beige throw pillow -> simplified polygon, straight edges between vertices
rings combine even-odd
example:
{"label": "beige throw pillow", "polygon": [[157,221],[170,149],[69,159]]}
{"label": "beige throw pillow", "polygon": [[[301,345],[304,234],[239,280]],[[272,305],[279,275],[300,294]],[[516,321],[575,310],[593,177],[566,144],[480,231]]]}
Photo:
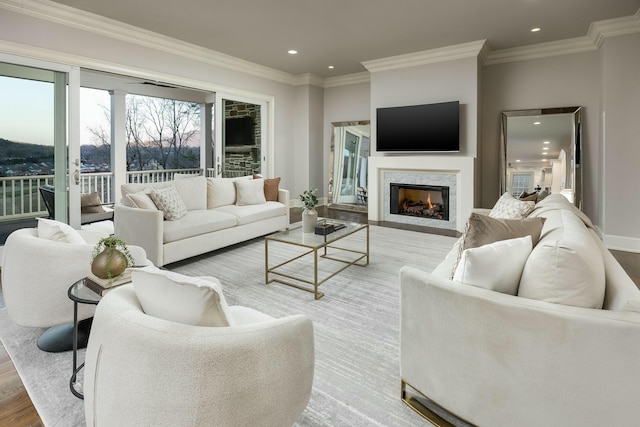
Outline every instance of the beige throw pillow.
{"label": "beige throw pillow", "polygon": [[38,237],[54,241],[73,244],[86,244],[85,240],[82,237],[77,230],[73,229],[70,225],[58,221],[42,218],[37,218],[37,225]]}
{"label": "beige throw pillow", "polygon": [[104,212],[104,208],[102,207],[100,198],[97,192],[86,194],[81,194],[81,213],[99,213]]}
{"label": "beige throw pillow", "polygon": [[[264,192],[266,201],[279,201],[279,184],[282,178],[278,177],[276,178],[268,178],[264,179]],[[261,175],[254,174],[252,179],[259,179],[263,178]]]}
{"label": "beige throw pillow", "polygon": [[523,201],[516,199],[508,193],[504,193],[499,199],[488,215],[493,218],[506,219],[522,219],[527,217],[535,208],[535,201]]}
{"label": "beige throw pillow", "polygon": [[212,277],[191,277],[150,266],[142,268],[132,269],[132,283],[139,301],[144,312],[151,316],[174,322],[197,326],[222,327],[233,325],[233,321],[229,313],[229,308],[222,292],[221,285],[217,279]]}
{"label": "beige throw pillow", "polygon": [[163,211],[164,219],[171,221],[176,220],[184,216],[187,212],[186,206],[174,186],[160,189],[155,189],[151,191],[150,196],[153,201],[158,208],[158,209]]}
{"label": "beige throw pillow", "polygon": [[134,207],[142,209],[159,210],[155,204],[148,193],[141,192],[137,193],[128,194],[127,198],[130,204]]}

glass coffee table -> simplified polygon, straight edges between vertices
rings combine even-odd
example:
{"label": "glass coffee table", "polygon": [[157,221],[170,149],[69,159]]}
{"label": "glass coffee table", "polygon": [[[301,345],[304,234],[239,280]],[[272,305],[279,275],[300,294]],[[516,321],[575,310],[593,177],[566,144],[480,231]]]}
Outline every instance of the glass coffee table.
{"label": "glass coffee table", "polygon": [[[316,300],[325,295],[317,289],[320,285],[352,265],[365,266],[369,264],[369,224],[354,223],[331,219],[326,219],[327,223],[344,227],[326,235],[319,235],[312,233],[304,233],[301,226],[275,233],[265,237],[265,280],[266,284],[277,282],[304,290],[313,293]],[[286,260],[270,267],[269,252],[270,246],[275,243],[293,245],[307,249],[300,254],[290,257],[286,257]],[[286,271],[285,266],[308,255],[313,255],[313,277],[310,279],[290,270]],[[366,232],[365,250],[358,250],[337,245],[340,241],[358,232]],[[332,271],[329,275],[320,280],[318,266],[321,259],[335,261],[342,265],[336,271]],[[352,255],[346,258],[347,253]]]}

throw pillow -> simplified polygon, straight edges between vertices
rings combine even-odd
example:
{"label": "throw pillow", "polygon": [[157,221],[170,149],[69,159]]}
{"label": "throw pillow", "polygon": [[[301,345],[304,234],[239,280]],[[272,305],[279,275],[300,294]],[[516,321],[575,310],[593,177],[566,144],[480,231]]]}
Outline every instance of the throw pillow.
{"label": "throw pillow", "polygon": [[527,298],[573,306],[589,308],[602,308],[605,291],[605,274],[604,263],[601,250],[581,219],[569,211],[560,211],[562,226],[549,231],[533,250],[526,263],[523,272],[518,291],[518,296]]}
{"label": "throw pillow", "polygon": [[204,176],[192,175],[191,176],[179,178],[173,182],[178,193],[186,206],[187,211],[198,210],[203,210],[207,209],[207,180]]}
{"label": "throw pillow", "polygon": [[163,211],[164,218],[170,221],[179,219],[187,213],[187,210],[185,205],[174,186],[160,189],[155,189],[151,191],[150,196],[153,201],[159,210]]}
{"label": "throw pillow", "polygon": [[534,191],[535,192],[528,193],[524,191],[519,195],[518,199],[521,201],[530,201],[537,202],[537,199],[538,193]]}
{"label": "throw pillow", "polygon": [[516,199],[508,193],[504,193],[496,203],[488,215],[493,218],[508,219],[520,219],[525,218],[532,212],[535,207],[535,202],[531,201],[521,201]]}
{"label": "throw pillow", "polygon": [[530,236],[532,240],[532,246],[535,246],[540,238],[543,226],[546,218],[542,217],[521,219],[516,220],[512,219],[498,219],[494,218],[474,212],[472,212],[466,225],[460,246],[459,245],[458,260],[454,265],[450,276],[453,277],[461,257],[464,250],[478,247],[498,241]]}
{"label": "throw pillow", "polygon": [[454,281],[512,295],[516,295],[523,269],[533,246],[531,236],[526,236],[519,238],[500,241],[478,247],[464,250],[453,277]]}
{"label": "throw pillow", "polygon": [[100,198],[97,192],[86,194],[81,194],[81,213],[99,213],[104,212],[104,208],[102,207]]}
{"label": "throw pillow", "polygon": [[207,178],[207,209],[211,209],[222,206],[232,205],[236,203],[236,190],[234,182],[236,178]]}
{"label": "throw pillow", "polygon": [[38,237],[54,241],[73,244],[86,244],[85,240],[82,237],[77,230],[73,229],[70,225],[58,221],[42,218],[37,218],[37,225]]}
{"label": "throw pillow", "polygon": [[[282,178],[278,177],[276,178],[272,178],[264,179],[264,192],[266,201],[279,201],[279,184]],[[262,178],[262,176],[254,174],[252,179],[258,179]]]}
{"label": "throw pillow", "polygon": [[266,200],[264,190],[264,179],[253,179],[249,180],[243,179],[237,179],[235,183],[237,197],[236,201],[236,205],[240,206],[261,204],[266,203]]}
{"label": "throw pillow", "polygon": [[153,266],[132,269],[132,283],[139,301],[144,312],[151,316],[174,322],[197,326],[224,327],[233,325],[228,306],[222,291],[220,282],[216,278],[210,277],[191,277],[161,269]]}
{"label": "throw pillow", "polygon": [[142,209],[159,210],[155,204],[148,193],[140,192],[138,193],[127,194],[127,198],[130,204],[134,207]]}

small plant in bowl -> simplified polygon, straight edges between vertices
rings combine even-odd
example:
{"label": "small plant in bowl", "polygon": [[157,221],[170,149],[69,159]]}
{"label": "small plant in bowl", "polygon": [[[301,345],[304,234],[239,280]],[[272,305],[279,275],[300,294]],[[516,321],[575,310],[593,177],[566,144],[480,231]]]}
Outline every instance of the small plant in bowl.
{"label": "small plant in bowl", "polygon": [[111,236],[102,238],[98,241],[93,250],[92,256],[91,271],[94,275],[102,279],[108,279],[109,281],[121,275],[128,266],[133,266],[135,262],[125,242],[117,237]]}

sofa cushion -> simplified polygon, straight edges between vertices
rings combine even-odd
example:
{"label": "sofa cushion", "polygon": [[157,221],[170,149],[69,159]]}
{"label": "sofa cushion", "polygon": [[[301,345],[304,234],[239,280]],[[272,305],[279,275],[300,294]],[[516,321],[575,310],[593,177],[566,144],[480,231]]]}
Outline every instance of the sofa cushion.
{"label": "sofa cushion", "polygon": [[264,192],[266,201],[279,201],[279,184],[281,180],[281,177],[271,178],[264,178],[260,175],[254,174],[252,179],[264,179]]}
{"label": "sofa cushion", "polygon": [[82,237],[79,232],[67,224],[59,221],[42,218],[37,218],[37,227],[38,237],[49,240],[73,244],[86,244],[85,240]]}
{"label": "sofa cushion", "polygon": [[149,195],[159,210],[163,211],[164,219],[170,221],[177,220],[184,216],[187,212],[186,206],[174,186],[170,186],[162,189],[153,189]]}
{"label": "sofa cushion", "polygon": [[532,242],[531,235],[519,238],[499,241],[478,247],[464,250],[453,277],[454,281],[512,295],[516,295],[523,269],[528,257],[532,250]]}
{"label": "sofa cushion", "polygon": [[279,202],[264,202],[266,203],[256,205],[242,206],[233,205],[216,208],[215,211],[220,212],[224,212],[232,215],[237,218],[238,225],[242,225],[270,218],[286,215],[286,206]]}
{"label": "sofa cushion", "polygon": [[266,199],[264,193],[264,179],[241,180],[243,179],[234,181],[236,189],[236,205],[243,206],[261,204],[265,203]]}
{"label": "sofa cushion", "polygon": [[535,202],[531,201],[523,201],[516,199],[508,193],[504,193],[499,199],[491,210],[489,216],[493,218],[508,219],[519,219],[526,218],[530,212],[532,212],[535,207]]}
{"label": "sofa cushion", "polygon": [[590,308],[602,308],[605,289],[605,277],[604,264],[601,251],[581,219],[568,210],[559,210],[551,221],[555,222],[559,219],[563,225],[546,230],[538,244],[533,250],[525,265],[517,295],[523,297],[567,305]]}
{"label": "sofa cushion", "polygon": [[235,178],[207,178],[207,209],[212,209],[217,207],[235,204],[236,200]]}
{"label": "sofa cushion", "polygon": [[231,326],[233,322],[219,282],[215,277],[190,277],[151,266],[139,269],[132,269],[132,283],[143,311],[150,316],[174,322],[197,326],[222,327]]}
{"label": "sofa cushion", "polygon": [[159,210],[155,204],[148,193],[140,192],[138,193],[133,193],[129,194],[125,197],[132,206],[136,208],[142,209]]}
{"label": "sofa cushion", "polygon": [[105,211],[101,203],[100,197],[97,192],[92,192],[94,193],[81,194],[81,213],[101,213]]}
{"label": "sofa cushion", "polygon": [[188,211],[183,217],[176,221],[165,221],[163,225],[163,243],[167,243],[184,239],[236,226],[238,222],[236,216],[229,213],[222,212],[217,210],[197,210],[195,211]]}
{"label": "sofa cushion", "polygon": [[122,200],[121,201],[123,205],[131,207],[136,207],[132,205],[127,197],[128,194],[137,193],[143,192],[144,193],[150,194],[151,191],[155,189],[160,189],[169,187],[173,185],[173,181],[164,181],[166,182],[144,183],[130,183],[124,184],[120,186]]}
{"label": "sofa cushion", "polygon": [[205,209],[207,208],[207,179],[203,176],[193,176],[183,177],[174,180],[173,182],[178,193],[186,206],[187,211]]}

